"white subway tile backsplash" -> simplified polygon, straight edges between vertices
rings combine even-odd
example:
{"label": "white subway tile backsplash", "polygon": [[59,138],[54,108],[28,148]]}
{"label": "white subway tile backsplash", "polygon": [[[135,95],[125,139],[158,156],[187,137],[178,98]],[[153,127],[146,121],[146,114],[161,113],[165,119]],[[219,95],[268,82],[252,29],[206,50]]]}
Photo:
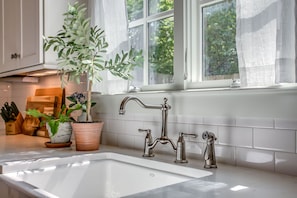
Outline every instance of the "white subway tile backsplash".
{"label": "white subway tile backsplash", "polygon": [[216,125],[231,126],[235,126],[236,122],[235,118],[223,117],[204,117],[203,120],[203,124],[210,125]]}
{"label": "white subway tile backsplash", "polygon": [[274,152],[270,151],[258,150],[254,149],[242,148],[236,148],[236,152],[235,156],[236,160],[236,164],[240,166],[244,166],[254,168],[261,169],[269,171],[274,171],[274,165],[275,161],[274,156]]}
{"label": "white subway tile backsplash", "polygon": [[130,135],[126,135],[118,134],[118,146],[120,147],[133,149],[135,148],[134,144],[135,140],[135,136]]}
{"label": "white subway tile backsplash", "polygon": [[106,123],[107,125],[106,127],[107,131],[117,133],[121,133],[124,127],[124,125],[125,121],[123,120],[117,120],[112,119],[110,120]]}
{"label": "white subway tile backsplash", "polygon": [[134,146],[135,149],[143,151],[144,149],[145,142],[145,138],[146,134],[144,133],[140,136],[135,136],[134,141],[135,139]]}
{"label": "white subway tile backsplash", "polygon": [[292,130],[286,130],[266,129],[254,129],[254,148],[264,149],[271,150],[289,152],[295,152],[296,150],[296,132]]}
{"label": "white subway tile backsplash", "polygon": [[138,129],[142,129],[143,127],[143,122],[141,121],[135,121],[125,120],[127,121],[123,121],[123,127],[121,131],[114,131],[118,133],[123,133],[133,135],[140,135],[139,131],[138,130]]}
{"label": "white subway tile backsplash", "polygon": [[150,129],[153,137],[160,137],[161,132],[162,128],[162,127],[161,123],[157,122],[143,122],[143,129]]}
{"label": "white subway tile backsplash", "polygon": [[96,118],[100,119],[101,120],[111,119],[115,119],[115,116],[112,114],[106,114],[100,113],[96,113]]}
{"label": "white subway tile backsplash", "polygon": [[236,119],[236,126],[245,127],[263,128],[273,128],[274,126],[274,120],[272,119],[256,118],[251,118],[239,117],[237,118]]}
{"label": "white subway tile backsplash", "polygon": [[131,113],[126,113],[123,115],[118,114],[120,113],[116,113],[112,116],[114,116],[113,119],[122,120],[136,120],[135,117],[136,117],[135,114]]}
{"label": "white subway tile backsplash", "polygon": [[201,156],[202,156],[205,148],[205,144],[196,142],[189,141],[187,142],[186,143],[186,153],[191,154],[189,153],[197,154]]}
{"label": "white subway tile backsplash", "polygon": [[177,117],[176,122],[181,123],[196,124],[202,124],[203,122],[203,117],[193,116],[177,115]]}
{"label": "white subway tile backsplash", "polygon": [[157,113],[153,115],[149,114],[135,114],[134,119],[140,121],[156,122],[161,122],[162,118],[161,113],[160,111],[160,114],[157,114]]}
{"label": "white subway tile backsplash", "polygon": [[[168,123],[172,123],[172,122],[176,123],[177,119],[177,116],[169,114],[168,115],[167,119]],[[161,116],[159,121],[163,120],[162,119],[162,116]],[[162,115],[161,113],[160,115]]]}
{"label": "white subway tile backsplash", "polygon": [[118,140],[117,142],[118,137],[117,134],[108,132],[102,132],[101,137],[101,143],[105,145],[116,146],[118,146]]}
{"label": "white subway tile backsplash", "polygon": [[275,119],[275,128],[278,129],[288,129],[297,130],[297,120],[281,119]]}
{"label": "white subway tile backsplash", "polygon": [[[102,121],[104,123],[103,126],[102,131],[108,131],[107,128],[109,121],[108,119],[103,119],[99,121]],[[93,119],[94,119],[94,118],[93,117]]]}
{"label": "white subway tile backsplash", "polygon": [[297,154],[292,153],[276,152],[275,155],[276,160],[276,164],[275,166],[276,172],[279,172],[284,174],[295,175],[297,176]]}
{"label": "white subway tile backsplash", "polygon": [[235,165],[235,148],[230,146],[215,145],[215,154],[218,162],[222,162],[228,164]]}
{"label": "white subway tile backsplash", "polygon": [[218,140],[217,140],[219,144],[234,146],[245,147],[252,147],[253,138],[252,134],[252,130],[251,128],[233,127],[229,127],[219,126],[218,131]]}
{"label": "white subway tile backsplash", "polygon": [[189,133],[189,126],[188,124],[178,123],[168,123],[168,136],[169,138],[173,138],[178,139],[179,135],[180,132]]}

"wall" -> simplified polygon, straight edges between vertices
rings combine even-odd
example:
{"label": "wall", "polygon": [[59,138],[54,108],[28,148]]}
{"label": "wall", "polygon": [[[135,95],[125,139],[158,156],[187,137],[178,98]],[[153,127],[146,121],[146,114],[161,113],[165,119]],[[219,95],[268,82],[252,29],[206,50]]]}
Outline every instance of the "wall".
{"label": "wall", "polygon": [[[176,142],[178,137],[179,132],[192,133],[198,134],[198,139],[186,138],[187,148],[187,153],[193,157],[202,158],[205,145],[205,141],[201,139],[201,134],[206,130],[214,132],[218,139],[216,142],[216,154],[219,162],[228,163],[234,165],[244,166],[288,174],[297,175],[297,150],[296,145],[297,139],[296,135],[297,125],[297,89],[284,89],[234,90],[200,91],[192,91],[144,93],[138,93],[136,96],[142,99],[144,103],[155,104],[162,104],[164,96],[168,98],[168,102],[173,108],[169,111],[168,132],[168,136]],[[121,101],[126,95],[94,95],[98,103],[96,106],[96,113],[97,117],[105,122],[105,126],[103,130],[102,141],[103,144],[142,150],[143,148],[145,134],[138,133],[139,128],[150,128],[155,139],[160,136],[161,124],[161,110],[142,109],[132,100],[126,105],[126,115],[117,115]],[[155,151],[169,152],[173,154],[172,148],[169,146],[157,145]]]}

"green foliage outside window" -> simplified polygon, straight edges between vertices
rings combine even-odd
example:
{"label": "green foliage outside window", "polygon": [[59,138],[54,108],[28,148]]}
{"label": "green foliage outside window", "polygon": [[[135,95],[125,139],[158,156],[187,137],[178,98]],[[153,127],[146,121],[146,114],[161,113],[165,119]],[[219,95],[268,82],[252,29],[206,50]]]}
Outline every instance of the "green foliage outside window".
{"label": "green foliage outside window", "polygon": [[205,76],[222,75],[230,75],[238,73],[238,62],[237,57],[235,35],[236,37],[236,14],[235,3],[231,1],[232,2],[222,2],[218,10],[213,5],[209,7],[208,14],[204,15],[204,22],[206,21],[204,28],[205,28],[205,45],[204,49],[205,57],[204,65],[205,69],[204,73]]}
{"label": "green foliage outside window", "polygon": [[143,0],[126,0],[126,4],[128,15],[128,21],[133,21],[138,19],[143,18]]}
{"label": "green foliage outside window", "polygon": [[173,63],[174,47],[173,26],[174,26],[173,22],[173,18],[168,18],[158,21],[159,28],[157,32],[154,33],[156,34],[150,34],[150,40],[154,40],[154,45],[150,46],[149,49],[149,61],[150,65],[155,72],[162,74],[166,74],[173,75]]}

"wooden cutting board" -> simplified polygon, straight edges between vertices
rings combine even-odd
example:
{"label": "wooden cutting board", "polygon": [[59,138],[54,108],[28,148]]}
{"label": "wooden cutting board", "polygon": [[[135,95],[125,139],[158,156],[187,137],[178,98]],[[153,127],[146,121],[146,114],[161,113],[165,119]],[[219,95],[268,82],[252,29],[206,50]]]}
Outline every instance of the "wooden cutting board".
{"label": "wooden cutting board", "polygon": [[42,88],[36,89],[35,94],[35,96],[56,96],[57,98],[57,108],[61,108],[64,103],[65,105],[65,89],[59,87],[55,87],[53,88]]}
{"label": "wooden cutting board", "polygon": [[60,109],[57,106],[58,97],[56,96],[31,96],[27,98],[27,104],[26,109],[36,109],[43,113],[45,113],[45,111],[46,109],[46,113],[52,115],[56,115]]}

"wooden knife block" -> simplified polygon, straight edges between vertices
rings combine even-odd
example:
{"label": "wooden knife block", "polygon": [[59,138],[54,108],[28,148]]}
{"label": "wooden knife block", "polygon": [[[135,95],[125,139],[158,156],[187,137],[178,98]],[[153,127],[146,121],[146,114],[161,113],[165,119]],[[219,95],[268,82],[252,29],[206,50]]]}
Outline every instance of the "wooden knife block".
{"label": "wooden knife block", "polygon": [[15,121],[10,121],[5,123],[5,127],[6,135],[13,135],[22,133],[22,125],[24,120],[21,113],[19,113]]}

